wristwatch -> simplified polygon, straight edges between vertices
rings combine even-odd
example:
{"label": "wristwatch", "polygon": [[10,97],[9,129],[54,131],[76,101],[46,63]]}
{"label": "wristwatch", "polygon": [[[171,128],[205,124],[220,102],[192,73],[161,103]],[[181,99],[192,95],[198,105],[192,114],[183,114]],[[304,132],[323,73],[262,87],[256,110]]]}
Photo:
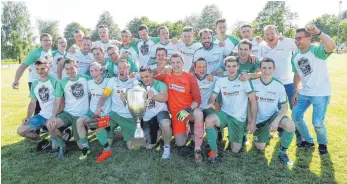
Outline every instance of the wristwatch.
{"label": "wristwatch", "polygon": [[322,32],[322,30],[320,30],[320,32],[316,35],[320,36]]}

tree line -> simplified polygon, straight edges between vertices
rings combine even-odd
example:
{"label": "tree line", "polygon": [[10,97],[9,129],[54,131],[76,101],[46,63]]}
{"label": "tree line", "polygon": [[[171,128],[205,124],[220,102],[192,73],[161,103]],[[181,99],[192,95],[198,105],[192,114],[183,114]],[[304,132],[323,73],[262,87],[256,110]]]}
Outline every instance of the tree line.
{"label": "tree line", "polygon": [[[31,31],[30,13],[25,2],[3,1],[2,4],[2,12],[1,19],[2,23],[1,32],[1,59],[16,59],[21,60],[31,48],[36,47],[33,43],[33,35]],[[149,30],[149,35],[153,37],[158,37],[157,28],[162,25],[167,26],[170,32],[170,38],[179,38],[184,26],[190,26],[194,28],[196,38],[198,31],[203,28],[207,28],[214,30],[216,20],[223,17],[221,10],[215,4],[210,5],[206,5],[199,14],[192,14],[179,21],[172,22],[168,21],[164,22],[158,22],[151,20],[146,16],[136,17],[129,21],[125,28],[129,30],[135,37],[138,37],[137,29],[139,25],[144,24],[148,26]],[[269,1],[258,14],[256,18],[250,23],[253,28],[254,36],[263,35],[263,26],[270,24],[277,25],[279,33],[287,37],[294,37],[296,25],[292,22],[298,18],[298,14],[291,11],[284,1]],[[99,40],[97,28],[101,25],[105,25],[109,28],[110,38],[119,40],[121,29],[116,23],[110,12],[106,11],[99,16],[98,21],[93,29],[87,28],[77,22],[72,22],[65,27],[63,35],[67,40],[69,48],[74,42],[73,32],[78,29],[84,31],[86,35],[90,35],[93,41]],[[309,22],[316,24],[318,28],[332,37],[335,41],[339,40],[339,43],[347,43],[347,9],[337,16],[333,15],[325,14]],[[56,39],[60,36],[59,31],[59,20],[47,20],[39,18],[36,22],[40,34],[45,33],[51,34],[53,38],[53,49],[56,49]],[[242,25],[247,22],[242,21],[238,21],[229,27],[233,30],[229,33],[235,36],[241,38],[239,30]],[[319,41],[318,37],[314,37],[312,41]],[[338,37],[338,27],[340,27],[339,33]]]}

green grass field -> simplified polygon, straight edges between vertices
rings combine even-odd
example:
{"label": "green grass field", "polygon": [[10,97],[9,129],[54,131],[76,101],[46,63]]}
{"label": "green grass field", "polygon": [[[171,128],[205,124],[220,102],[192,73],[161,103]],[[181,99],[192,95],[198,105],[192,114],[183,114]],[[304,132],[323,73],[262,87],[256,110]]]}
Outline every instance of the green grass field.
{"label": "green grass field", "polygon": [[[125,144],[120,138],[116,138],[113,148],[114,153],[112,157],[101,164],[95,162],[95,158],[100,152],[101,148],[94,135],[90,135],[92,153],[88,159],[84,161],[77,160],[80,154],[75,144],[71,142],[68,146],[70,150],[62,162],[56,159],[56,154],[36,152],[34,144],[16,135],[16,129],[25,115],[27,106],[29,101],[26,74],[22,78],[19,91],[11,89],[11,84],[14,78],[15,69],[2,69],[1,79],[2,88],[1,133],[1,182],[6,183],[141,183],[347,183],[347,124],[345,107],[347,100],[347,74],[346,70],[347,55],[335,55],[330,56],[328,63],[331,76],[332,88],[333,93],[325,122],[328,132],[329,148],[329,154],[321,157],[318,153],[317,148],[311,150],[297,149],[293,143],[288,150],[289,157],[294,163],[294,167],[288,168],[280,164],[276,155],[279,145],[279,138],[272,139],[264,154],[257,152],[250,143],[245,150],[239,154],[232,154],[230,150],[221,151],[217,164],[212,165],[205,163],[198,165],[193,162],[193,145],[179,149],[173,146],[172,153],[172,159],[168,161],[160,158],[163,149],[149,150],[127,150]],[[305,117],[314,136],[311,121],[312,108],[310,108]],[[204,142],[203,148],[208,144]]]}

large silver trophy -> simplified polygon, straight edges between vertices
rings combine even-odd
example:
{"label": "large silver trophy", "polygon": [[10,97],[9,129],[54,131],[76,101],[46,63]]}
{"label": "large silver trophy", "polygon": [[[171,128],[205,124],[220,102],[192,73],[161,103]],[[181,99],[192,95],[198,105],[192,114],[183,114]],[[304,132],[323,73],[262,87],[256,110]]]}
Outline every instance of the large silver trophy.
{"label": "large silver trophy", "polygon": [[146,90],[140,87],[137,80],[136,81],[135,79],[133,88],[128,90],[126,94],[127,104],[128,102],[128,108],[133,117],[137,118],[137,127],[135,131],[134,137],[131,141],[131,146],[134,147],[144,146],[146,141],[145,138],[143,129],[141,127],[140,121],[143,117],[144,113],[146,110],[146,101],[144,98],[144,94]]}

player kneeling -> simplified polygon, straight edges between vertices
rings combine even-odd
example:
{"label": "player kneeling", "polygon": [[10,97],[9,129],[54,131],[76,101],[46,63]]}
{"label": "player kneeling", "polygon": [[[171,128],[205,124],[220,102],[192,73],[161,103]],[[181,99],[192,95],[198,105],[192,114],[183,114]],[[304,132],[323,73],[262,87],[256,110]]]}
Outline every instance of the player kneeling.
{"label": "player kneeling", "polygon": [[[171,123],[166,103],[168,99],[168,95],[167,88],[166,84],[153,78],[154,73],[150,67],[145,66],[140,68],[141,85],[139,86],[146,88],[147,90],[145,97],[147,100],[147,108],[144,114],[143,121],[143,125],[146,136],[147,143],[146,148],[151,149],[156,145],[158,140],[157,137],[157,132],[160,126],[164,143],[164,147],[170,146],[170,143],[172,135]],[[162,158],[166,158],[170,156],[170,152],[164,150]]]}
{"label": "player kneeling", "polygon": [[228,73],[228,76],[220,78],[216,81],[212,96],[210,98],[208,103],[208,107],[214,108],[214,103],[219,93],[222,96],[221,111],[206,117],[205,124],[208,142],[210,146],[211,150],[209,153],[209,161],[213,163],[215,162],[217,154],[217,136],[215,126],[222,128],[228,126],[229,136],[229,140],[232,148],[232,152],[237,153],[241,149],[244,131],[244,129],[246,122],[247,114],[248,98],[251,105],[251,122],[255,121],[257,110],[256,99],[250,82],[248,81],[243,82],[239,80],[238,71],[239,63],[230,56],[224,59],[224,65]]}
{"label": "player kneeling", "polygon": [[[52,117],[52,109],[55,96],[54,97],[54,92],[57,81],[57,79],[49,75],[50,68],[47,60],[43,59],[38,59],[35,63],[36,72],[39,77],[39,80],[35,81],[31,86],[30,92],[30,96],[31,100],[28,106],[27,115],[22,121],[22,124],[18,127],[17,131],[18,135],[26,138],[29,140],[37,143],[36,151],[40,151],[47,148],[49,145],[49,141],[41,137],[38,133],[41,127],[46,125],[46,120]],[[40,113],[32,117],[31,117],[35,110],[37,100],[39,102],[41,109]]]}
{"label": "player kneeling", "polygon": [[112,151],[109,144],[107,140],[107,134],[105,129],[109,124],[109,116],[107,116],[111,109],[111,100],[112,99],[108,98],[102,108],[104,113],[100,115],[105,117],[100,117],[95,115],[96,110],[98,102],[103,93],[105,88],[110,78],[103,78],[103,70],[101,64],[97,63],[98,62],[93,62],[89,69],[91,75],[93,79],[88,81],[88,92],[90,96],[90,111],[86,114],[77,119],[77,128],[78,134],[80,138],[80,143],[83,147],[81,156],[78,158],[81,160],[85,160],[90,152],[87,135],[87,132],[85,126],[87,126],[92,130],[96,130],[96,136],[100,143],[104,148],[104,150],[101,155],[97,158],[97,162],[101,162],[111,155],[112,155]]}
{"label": "player kneeling", "polygon": [[[260,69],[262,74],[261,78],[256,79],[252,80],[252,82],[256,96],[258,107],[258,112],[256,122],[252,121],[250,128],[250,132],[254,134],[255,147],[259,150],[264,150],[266,145],[269,141],[270,131],[276,131],[280,128],[284,129],[280,136],[280,148],[278,157],[283,164],[288,165],[294,165],[288,158],[286,151],[290,145],[292,141],[295,129],[294,122],[285,115],[288,110],[288,101],[285,89],[282,83],[281,83],[273,77],[273,73],[275,70],[275,64],[273,60],[269,58],[264,58],[260,64]],[[278,104],[282,104],[280,110],[278,110]]]}

